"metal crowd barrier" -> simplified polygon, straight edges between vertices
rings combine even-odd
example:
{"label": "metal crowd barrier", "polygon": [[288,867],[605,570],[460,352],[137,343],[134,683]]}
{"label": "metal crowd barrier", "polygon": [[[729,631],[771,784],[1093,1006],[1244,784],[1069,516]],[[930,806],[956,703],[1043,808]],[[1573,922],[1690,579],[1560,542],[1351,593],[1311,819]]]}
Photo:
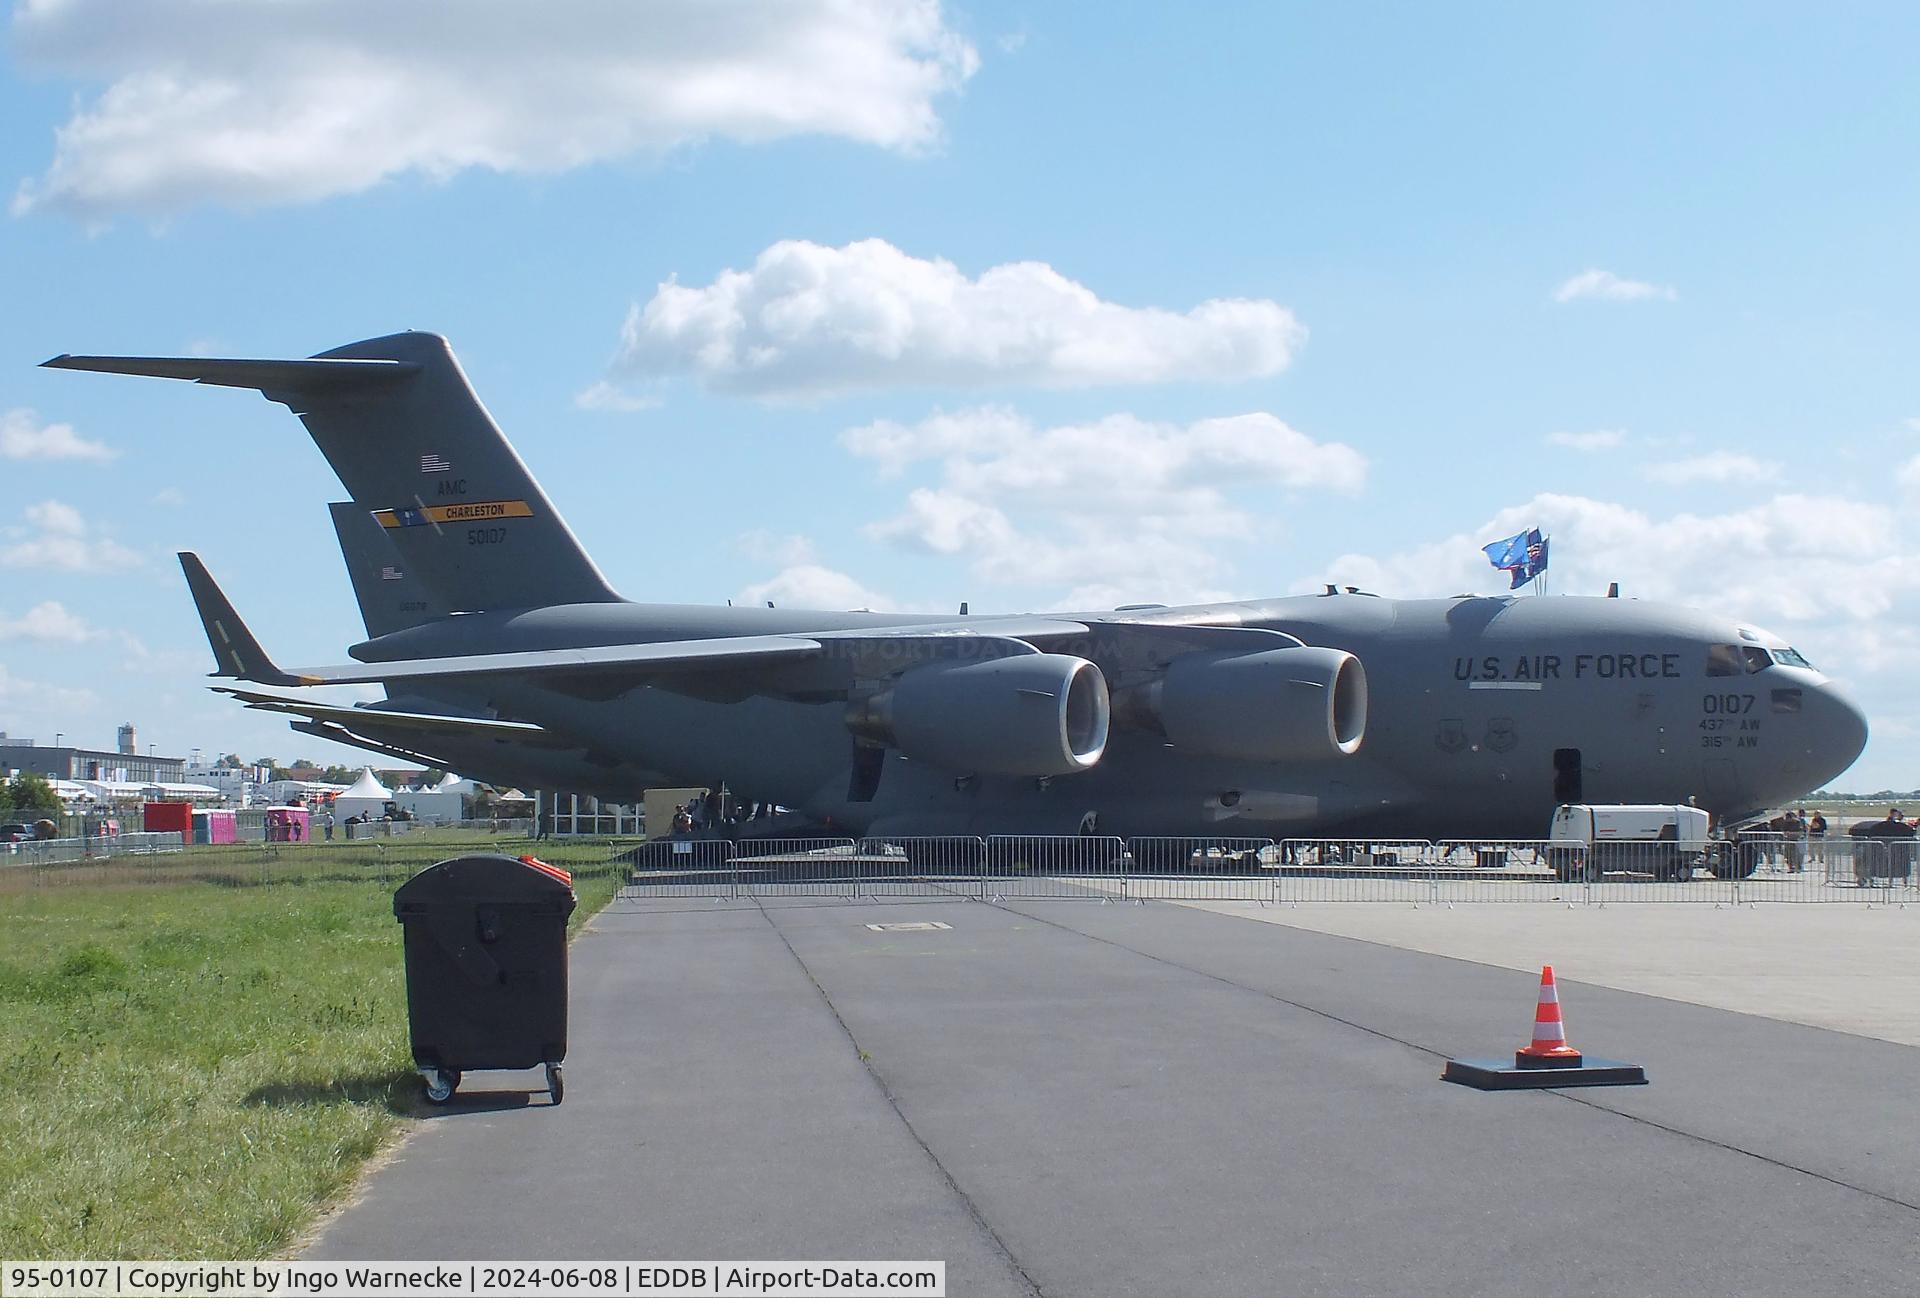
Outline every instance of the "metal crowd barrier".
{"label": "metal crowd barrier", "polygon": [[162,853],[176,853],[184,850],[182,834],[174,831],[41,840],[26,840],[0,846],[0,867],[19,865],[27,867]]}
{"label": "metal crowd barrier", "polygon": [[866,839],[859,846],[861,866],[855,882],[856,895],[878,899],[903,897],[979,899],[983,891],[987,847],[981,838],[964,836],[899,839]]}
{"label": "metal crowd barrier", "polygon": [[738,895],[748,897],[855,896],[857,875],[864,862],[852,838],[802,838],[761,840],[737,845],[732,862],[738,882]]}
{"label": "metal crowd barrier", "polygon": [[1228,901],[1291,905],[1348,901],[1447,905],[1474,902],[1550,902],[1599,905],[1656,901],[1725,905],[1764,902],[1920,902],[1913,840],[1831,838],[1815,846],[1755,835],[1686,852],[1669,842],[1583,843],[1537,839],[1199,838],[997,835],[986,837],[888,837],[729,841],[717,839],[659,840],[633,848],[626,898],[775,898],[1156,901]]}
{"label": "metal crowd barrier", "polygon": [[1127,841],[1129,868],[1124,893],[1139,900],[1271,901],[1272,874],[1278,859],[1276,846],[1272,839],[1241,837],[1200,838],[1138,837]]}

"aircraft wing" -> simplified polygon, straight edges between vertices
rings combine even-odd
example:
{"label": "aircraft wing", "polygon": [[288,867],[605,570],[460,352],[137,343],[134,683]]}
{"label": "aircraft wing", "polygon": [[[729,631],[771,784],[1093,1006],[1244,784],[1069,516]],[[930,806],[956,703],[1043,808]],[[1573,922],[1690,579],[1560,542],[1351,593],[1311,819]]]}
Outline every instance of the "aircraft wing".
{"label": "aircraft wing", "polygon": [[414,659],[392,662],[287,669],[271,683],[302,685],[362,684],[458,678],[473,679],[505,675],[534,680],[540,677],[625,676],[638,680],[689,671],[727,669],[857,653],[893,646],[904,652],[968,638],[999,654],[1034,652],[1028,641],[1088,634],[1085,623],[1037,618],[976,619],[976,625],[909,625],[798,635],[761,635]]}
{"label": "aircraft wing", "polygon": [[236,697],[251,709],[276,712],[353,729],[375,728],[388,733],[399,732],[424,740],[449,736],[512,741],[519,744],[566,749],[578,747],[577,741],[561,738],[532,723],[321,703],[307,699],[268,692],[216,686],[214,690]]}
{"label": "aircraft wing", "polygon": [[691,670],[724,668],[752,663],[768,663],[817,656],[825,649],[819,637],[765,635],[730,638],[425,658],[383,663],[361,663],[285,670],[281,683],[302,686],[374,683],[509,675],[519,677],[605,675],[656,676]]}
{"label": "aircraft wing", "polygon": [[[1252,650],[1300,643],[1296,638],[1267,630],[1035,615],[974,618],[796,634],[769,634],[481,654],[284,669],[270,659],[195,554],[183,551],[179,556],[217,661],[215,675],[275,686],[289,687],[508,677],[537,682],[597,678],[610,683],[648,681],[693,672],[712,672],[834,658],[874,661],[897,669],[916,658],[945,656],[966,642],[985,657],[1035,653],[1035,645],[1063,640],[1142,643],[1149,653],[1177,646]],[[348,710],[365,725],[367,710]]]}

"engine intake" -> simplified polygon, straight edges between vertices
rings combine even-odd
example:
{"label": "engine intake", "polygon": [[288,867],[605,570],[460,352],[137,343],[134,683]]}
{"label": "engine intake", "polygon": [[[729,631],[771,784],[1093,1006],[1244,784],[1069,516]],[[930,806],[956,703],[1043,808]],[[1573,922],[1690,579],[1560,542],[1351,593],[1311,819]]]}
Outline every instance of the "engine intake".
{"label": "engine intake", "polygon": [[1129,702],[1178,749],[1203,755],[1261,762],[1311,762],[1350,756],[1359,749],[1365,733],[1368,693],[1364,668],[1351,653],[1327,647],[1303,646],[1240,654],[1203,650],[1172,659],[1161,676]]}
{"label": "engine intake", "polygon": [[1024,654],[981,661],[934,661],[907,670],[883,690],[849,705],[848,725],[860,738],[897,748],[904,756],[960,773],[1047,776],[1069,774],[1092,767],[1103,754],[1111,721],[1106,680],[1094,663],[1068,655]]}

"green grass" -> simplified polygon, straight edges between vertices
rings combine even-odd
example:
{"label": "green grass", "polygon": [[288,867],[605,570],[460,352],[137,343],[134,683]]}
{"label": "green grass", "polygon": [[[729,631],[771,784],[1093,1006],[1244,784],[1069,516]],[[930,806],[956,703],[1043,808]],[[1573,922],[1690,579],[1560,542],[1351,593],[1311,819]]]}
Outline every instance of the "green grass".
{"label": "green grass", "polygon": [[[8,1095],[0,1110],[0,1255],[23,1258],[260,1258],[285,1248],[414,1113],[419,1088],[408,1056],[400,929],[391,912],[391,889],[419,868],[462,850],[526,851],[529,844],[459,840],[395,840],[384,852],[365,844],[306,845],[269,852],[242,846],[29,872],[0,868],[0,1059]],[[534,845],[541,858],[576,871],[578,925],[610,900],[624,874],[604,843]]]}

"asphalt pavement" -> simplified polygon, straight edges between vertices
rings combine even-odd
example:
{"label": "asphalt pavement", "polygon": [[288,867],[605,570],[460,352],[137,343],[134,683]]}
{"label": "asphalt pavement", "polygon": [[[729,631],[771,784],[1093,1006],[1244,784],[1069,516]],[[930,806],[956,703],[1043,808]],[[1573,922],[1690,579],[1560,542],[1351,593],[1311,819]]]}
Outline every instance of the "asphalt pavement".
{"label": "asphalt pavement", "polygon": [[[454,1104],[426,1121],[307,1253],[314,1259],[945,1259],[949,1294],[1912,1294],[1920,1280],[1920,1160],[1913,1047],[1561,979],[1571,1040],[1590,1052],[1646,1065],[1649,1087],[1487,1094],[1439,1082],[1444,1057],[1502,1055],[1524,1040],[1537,980],[1529,973],[1170,904],[732,901],[617,901],[576,943],[567,1103],[549,1108],[534,1073],[471,1076]],[[884,933],[867,925],[931,920],[950,928]]]}

